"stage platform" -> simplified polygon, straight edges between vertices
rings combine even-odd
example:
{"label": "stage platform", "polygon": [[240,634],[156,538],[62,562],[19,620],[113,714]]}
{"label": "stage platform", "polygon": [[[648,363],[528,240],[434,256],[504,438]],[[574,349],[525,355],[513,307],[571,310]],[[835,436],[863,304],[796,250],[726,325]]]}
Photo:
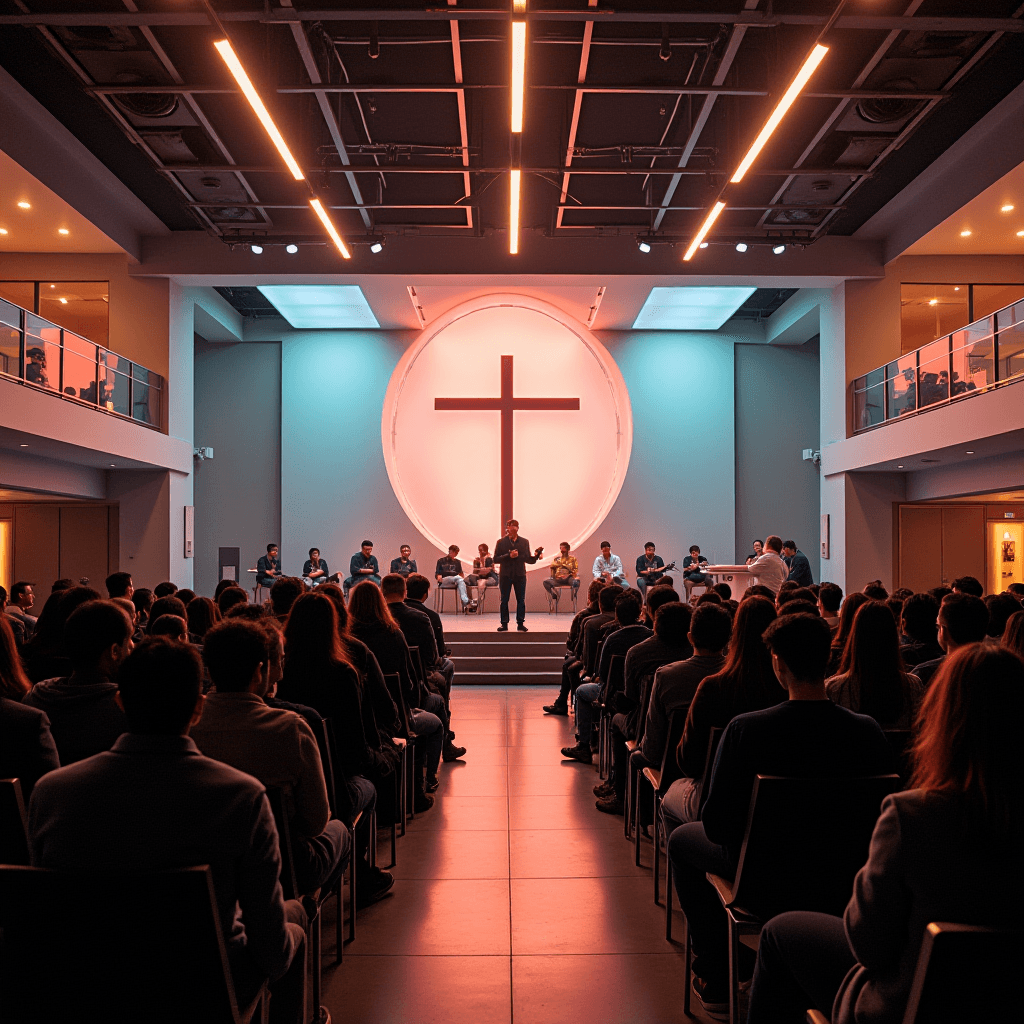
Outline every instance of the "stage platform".
{"label": "stage platform", "polygon": [[571,619],[569,615],[552,615],[542,612],[527,618],[528,633],[518,632],[513,621],[507,633],[496,632],[500,621],[497,613],[480,615],[444,614],[443,619],[446,642],[451,649],[456,668],[454,681],[456,685],[540,685],[557,687],[560,682],[566,639]]}

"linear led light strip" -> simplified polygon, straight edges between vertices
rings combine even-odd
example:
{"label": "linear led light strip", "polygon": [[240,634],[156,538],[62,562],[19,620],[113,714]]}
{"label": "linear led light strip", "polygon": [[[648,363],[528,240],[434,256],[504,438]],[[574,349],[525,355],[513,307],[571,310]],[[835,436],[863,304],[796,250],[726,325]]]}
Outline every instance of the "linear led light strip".
{"label": "linear led light strip", "polygon": [[[511,98],[510,125],[512,135],[521,135],[523,126],[526,47],[526,22],[522,20],[513,20],[511,26]],[[513,255],[517,254],[519,249],[520,196],[521,182],[521,170],[515,167],[511,170],[510,179],[509,253]],[[526,0],[514,0],[513,7],[514,14],[526,14]]]}
{"label": "linear led light strip", "polygon": [[[777,128],[830,49],[820,43],[816,44],[742,160],[730,180],[731,184],[741,182],[753,163]],[[684,261],[690,260],[726,205],[723,201],[717,201],[708,215],[684,255]]]}
{"label": "linear led light strip", "polygon": [[[298,181],[306,180],[303,172],[291,152],[227,38],[214,43],[215,48],[220,55],[292,174],[294,179]],[[340,253],[345,259],[349,259],[351,254],[319,199],[314,197],[309,200],[310,205]]]}

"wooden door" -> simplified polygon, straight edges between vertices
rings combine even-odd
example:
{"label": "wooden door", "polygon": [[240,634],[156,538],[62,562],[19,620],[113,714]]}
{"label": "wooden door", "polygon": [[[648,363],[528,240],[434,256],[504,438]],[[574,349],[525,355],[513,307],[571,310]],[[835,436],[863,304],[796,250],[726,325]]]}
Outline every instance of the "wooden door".
{"label": "wooden door", "polygon": [[106,596],[104,581],[108,573],[108,510],[106,506],[62,506],[60,510],[60,576],[72,579],[77,583],[82,578],[88,578],[91,587]]}
{"label": "wooden door", "polygon": [[37,597],[33,613],[38,615],[54,581],[60,577],[59,566],[59,506],[46,504],[24,505],[16,504],[14,512],[14,569],[11,582],[21,580],[33,582]]}
{"label": "wooden door", "polygon": [[916,592],[928,590],[940,585],[942,581],[943,509],[938,506],[900,506],[899,551],[899,586],[909,588]]}
{"label": "wooden door", "polygon": [[954,579],[966,575],[973,576],[984,584],[986,573],[984,506],[948,505],[942,507],[942,584],[949,586]]}

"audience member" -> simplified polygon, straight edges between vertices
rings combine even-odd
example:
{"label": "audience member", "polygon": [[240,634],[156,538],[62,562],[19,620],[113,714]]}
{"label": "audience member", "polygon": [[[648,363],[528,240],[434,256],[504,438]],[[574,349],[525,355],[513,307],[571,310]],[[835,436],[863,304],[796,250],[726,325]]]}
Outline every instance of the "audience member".
{"label": "audience member", "polygon": [[985,592],[981,582],[971,575],[966,575],[953,580],[951,586],[953,592],[964,594],[981,598]]}
{"label": "audience member", "polygon": [[721,596],[712,590],[710,590],[698,596],[698,597],[694,603],[694,606],[711,603],[717,605],[722,605],[723,603]]}
{"label": "audience member", "polygon": [[283,628],[282,623],[272,615],[269,606],[247,603],[234,604],[218,621],[224,621],[231,619],[239,619],[251,622],[258,623],[269,621],[279,629]]}
{"label": "audience member", "polygon": [[731,586],[727,583],[722,582],[714,585],[711,589],[720,596],[725,601],[732,599],[732,591]]}
{"label": "audience member", "polygon": [[76,584],[71,578],[62,578],[53,582],[51,586],[51,595],[58,592],[72,589]]}
{"label": "audience member", "polygon": [[892,596],[890,596],[884,603],[898,628],[901,621],[902,615],[903,600]]}
{"label": "audience member", "polygon": [[21,648],[25,641],[25,630],[23,622],[19,619],[4,614],[8,603],[8,593],[5,587],[0,586],[0,620],[4,621],[11,629],[13,638],[17,648]]}
{"label": "audience member", "polygon": [[759,584],[755,584],[746,589],[742,596],[742,600],[758,596],[764,597],[770,600],[774,603],[776,598],[776,592],[765,586]]}
{"label": "audience member", "polygon": [[859,592],[854,592],[847,596],[841,607],[838,626],[833,635],[828,664],[826,670],[827,678],[847,669],[844,652],[852,629],[854,617],[861,606],[871,600],[867,595]]}
{"label": "audience member", "polygon": [[152,628],[157,619],[164,615],[172,615],[187,621],[187,613],[184,605],[174,594],[156,599],[150,610],[147,632],[152,632]]}
{"label": "audience member", "polygon": [[[986,644],[971,644],[950,655],[924,698],[913,755],[914,769],[909,790],[886,797],[872,838],[868,861],[858,874],[844,918],[809,912],[783,913],[768,922],[761,935],[747,1021],[751,1024],[803,1024],[807,1009],[814,1006],[836,1024],[902,1020],[926,927],[932,921],[1010,929],[1017,928],[1023,895],[1020,870],[1022,806],[1018,727],[1023,710],[1024,664],[1008,652]],[[965,976],[960,983],[969,987],[974,980]]]}
{"label": "audience member", "polygon": [[[700,821],[681,825],[670,836],[668,847],[677,892],[688,923],[688,934],[693,950],[693,988],[704,1008],[714,1014],[728,1010],[728,938],[725,912],[706,875],[711,872],[732,879],[736,869],[755,781],[759,774],[801,778],[874,776],[890,772],[893,756],[878,723],[833,704],[825,695],[824,670],[829,657],[830,631],[820,617],[789,614],[778,619],[765,631],[764,640],[771,652],[774,670],[789,699],[776,706],[738,716],[727,726],[721,742]],[[757,916],[770,916],[791,907],[748,907]],[[739,973],[743,974],[746,947],[742,946]]]}
{"label": "audience member", "polygon": [[150,612],[155,601],[155,597],[151,589],[145,588],[136,588],[133,593],[132,600],[137,612],[137,628],[144,632],[148,626]]}
{"label": "audience member", "polygon": [[248,595],[246,591],[236,585],[223,589],[216,600],[218,608],[222,617],[226,616],[229,611],[237,605],[248,603]]}
{"label": "audience member", "polygon": [[907,598],[902,607],[900,628],[903,638],[900,652],[905,666],[912,668],[923,662],[940,658],[943,653],[937,642],[937,619],[939,604],[930,593],[918,593]]}
{"label": "audience member", "polygon": [[20,702],[31,687],[18,655],[10,620],[0,614],[0,778],[18,778],[26,806],[36,781],[43,775],[59,767],[58,753],[50,729],[49,719],[43,711]]}
{"label": "audience member", "polygon": [[66,623],[71,614],[84,603],[99,599],[101,594],[89,587],[73,587],[67,590],[51,594],[45,604],[32,639],[26,643],[21,652],[22,659],[29,679],[34,683],[60,676],[70,675],[73,670],[70,652],[66,650],[64,632]]}
{"label": "audience member", "polygon": [[307,588],[301,579],[292,577],[282,576],[276,579],[269,590],[271,607],[274,617],[284,625],[291,608],[297,599],[305,593]]}
{"label": "audience member", "polygon": [[119,667],[132,651],[132,625],[121,608],[109,601],[91,600],[76,608],[68,618],[64,630],[64,644],[73,669],[69,676],[52,678],[36,683],[23,699],[24,704],[38,708],[47,714],[61,763],[67,765],[108,749],[126,729],[123,712],[116,699],[117,686],[114,680]]}
{"label": "audience member", "polygon": [[844,672],[826,680],[826,693],[833,702],[854,712],[874,718],[884,729],[910,729],[925,690],[919,679],[906,673],[901,659],[897,629],[889,610],[881,602],[867,602],[856,613],[847,646],[849,657]]}
{"label": "audience member", "polygon": [[989,595],[983,599],[989,614],[989,620],[987,630],[987,636],[997,641],[1002,637],[1008,619],[1021,608],[1020,603],[1011,595],[1004,593]]}
{"label": "audience member", "polygon": [[126,572],[116,572],[109,575],[105,581],[105,586],[110,599],[121,597],[131,600],[134,594],[134,590],[131,573]]}
{"label": "audience member", "polygon": [[817,601],[820,613],[834,634],[839,624],[839,614],[844,592],[837,584],[829,582],[823,582],[819,588]]}
{"label": "audience member", "polygon": [[[309,895],[326,884],[340,871],[349,847],[349,834],[341,820],[331,820],[327,789],[317,741],[308,724],[294,712],[268,707],[260,696],[270,668],[267,635],[257,625],[242,621],[229,621],[212,628],[207,634],[201,657],[216,691],[207,695],[200,720],[191,728],[192,739],[202,753],[257,778],[264,786],[282,789],[288,814],[294,866],[299,892]],[[351,687],[351,699],[356,703],[355,718],[359,721],[357,687]],[[333,719],[336,735],[345,731],[345,722]]]}
{"label": "audience member", "polygon": [[896,589],[892,593],[892,597],[904,602],[913,595],[914,591],[908,588],[901,587]]}
{"label": "audience member", "polygon": [[154,595],[157,600],[174,595],[178,589],[177,585],[170,581],[166,581],[157,585],[154,589]]}
{"label": "audience member", "polygon": [[672,783],[663,798],[663,807],[669,832],[680,823],[698,820],[704,770],[712,728],[723,728],[737,715],[772,707],[787,698],[775,675],[770,654],[762,639],[764,632],[776,620],[777,614],[771,599],[756,595],[740,604],[733,625],[727,660],[721,670],[700,682],[692,699],[682,737],[676,751],[677,762],[685,776]]}
{"label": "audience member", "polygon": [[232,587],[238,587],[239,583],[233,579],[223,579],[218,582],[214,592],[213,599],[217,603],[222,592],[226,589]]}
{"label": "audience member", "polygon": [[426,604],[430,588],[430,580],[421,574],[413,573],[406,578],[406,603],[415,610],[422,612],[430,619],[434,632],[438,655],[447,659],[450,652],[446,644],[442,620],[440,615]]}
{"label": "audience member", "polygon": [[11,587],[5,614],[20,623],[23,630],[25,641],[32,639],[37,625],[37,617],[29,614],[29,610],[35,606],[34,584],[26,581],[17,581]]}
{"label": "audience member", "polygon": [[938,604],[949,594],[952,593],[952,587],[944,586],[935,587],[928,591],[935,599]]}
{"label": "audience member", "polygon": [[200,659],[194,649],[162,639],[147,640],[120,666],[118,698],[124,709],[128,730],[110,750],[50,773],[38,782],[31,802],[29,827],[32,862],[35,866],[71,872],[147,873],[200,865],[210,866],[220,921],[239,1005],[247,1005],[266,978],[272,979],[271,1020],[276,1024],[303,1024],[306,959],[303,950],[306,916],[300,903],[282,900],[278,840],[273,816],[262,785],[255,778],[200,754],[187,732],[202,714]]}
{"label": "audience member", "polygon": [[[592,580],[589,586],[586,607],[576,613],[571,623],[566,642],[566,651],[561,671],[562,678],[559,693],[552,704],[543,706],[544,714],[568,716],[568,696],[577,683],[582,665],[580,655],[583,625],[588,618],[600,612],[599,601],[600,592],[605,588],[604,580]],[[645,617],[648,612],[645,605]]]}
{"label": "audience member", "polygon": [[201,641],[208,631],[221,620],[220,612],[214,601],[206,597],[198,597],[189,603],[186,610],[189,632]]}
{"label": "audience member", "polygon": [[653,629],[657,609],[664,604],[681,601],[679,595],[672,585],[671,579],[667,578],[655,586],[650,588],[643,606],[642,613],[644,624]]}
{"label": "audience member", "polygon": [[938,626],[937,637],[938,645],[946,653],[935,659],[919,663],[912,671],[926,687],[947,656],[959,647],[972,643],[980,642],[985,639],[989,616],[988,610],[980,597],[954,591],[947,595],[940,604],[937,619]]}
{"label": "audience member", "polygon": [[162,636],[176,642],[189,643],[188,625],[186,619],[176,615],[163,614],[154,619],[150,625],[149,636]]}
{"label": "audience member", "polygon": [[813,581],[809,560],[797,547],[795,541],[787,540],[783,543],[782,552],[783,558],[789,568],[789,574],[787,579],[797,582],[800,587],[809,587]]}
{"label": "audience member", "polygon": [[123,610],[128,617],[133,629],[132,635],[133,643],[138,643],[145,635],[138,625],[139,615],[137,610],[132,600],[122,597],[118,597],[109,599],[115,604]]}
{"label": "audience member", "polygon": [[1020,603],[1024,604],[1024,583],[1013,582],[1006,588],[1006,592],[1013,595]]}
{"label": "audience member", "polygon": [[186,610],[191,602],[197,596],[194,590],[187,588],[179,588],[174,595],[176,597],[185,605]]}
{"label": "audience member", "polygon": [[817,605],[817,600],[812,591],[805,587],[798,587],[782,589],[776,597],[776,604],[777,610],[781,609],[782,605],[795,601],[800,601],[807,602]]}
{"label": "audience member", "polygon": [[884,602],[888,599],[889,595],[887,589],[882,585],[880,581],[875,581],[865,586],[863,592],[869,599]]}
{"label": "audience member", "polygon": [[1024,608],[1009,617],[1002,636],[1002,645],[1024,659]]}
{"label": "audience member", "polygon": [[[447,729],[443,700],[437,695],[428,692],[413,673],[407,641],[390,612],[378,586],[369,582],[353,586],[349,596],[349,630],[352,636],[364,643],[372,651],[384,675],[398,675],[402,694],[409,709],[412,727],[417,736],[415,747],[416,763],[416,809],[429,809],[433,801],[427,794],[437,789],[439,784],[437,773]],[[425,783],[422,778],[423,769],[426,773]]]}

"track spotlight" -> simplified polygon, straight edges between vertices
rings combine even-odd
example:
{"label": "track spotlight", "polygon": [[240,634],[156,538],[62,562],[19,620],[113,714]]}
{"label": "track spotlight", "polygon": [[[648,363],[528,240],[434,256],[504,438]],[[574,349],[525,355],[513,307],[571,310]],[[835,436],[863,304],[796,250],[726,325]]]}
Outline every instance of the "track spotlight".
{"label": "track spotlight", "polygon": [[640,252],[646,254],[651,252],[651,246],[649,242],[642,240],[638,241],[638,248]]}
{"label": "track spotlight", "polygon": [[747,251],[748,247],[745,242],[738,242],[735,247],[736,251],[742,253]]}
{"label": "track spotlight", "polygon": [[664,24],[661,46],[659,52],[659,56],[662,61],[670,61],[672,54],[671,45],[668,30],[668,26]]}
{"label": "track spotlight", "polygon": [[378,23],[374,22],[371,27],[368,49],[368,57],[371,59],[376,59],[380,56],[379,35],[379,30]]}
{"label": "track spotlight", "polygon": [[298,251],[298,246],[294,244],[290,244],[286,246],[286,252],[290,254],[296,254]]}
{"label": "track spotlight", "polygon": [[250,248],[251,252],[258,255],[263,253],[263,247],[259,245],[251,245]]}
{"label": "track spotlight", "polygon": [[709,245],[709,243],[705,241],[706,242],[701,242],[699,246],[700,249],[706,249]]}
{"label": "track spotlight", "polygon": [[782,255],[786,251],[786,247],[784,244],[780,244],[774,246],[772,250],[775,255]]}
{"label": "track spotlight", "polygon": [[371,253],[378,254],[383,250],[384,246],[382,242],[378,241],[371,244],[370,249]]}

